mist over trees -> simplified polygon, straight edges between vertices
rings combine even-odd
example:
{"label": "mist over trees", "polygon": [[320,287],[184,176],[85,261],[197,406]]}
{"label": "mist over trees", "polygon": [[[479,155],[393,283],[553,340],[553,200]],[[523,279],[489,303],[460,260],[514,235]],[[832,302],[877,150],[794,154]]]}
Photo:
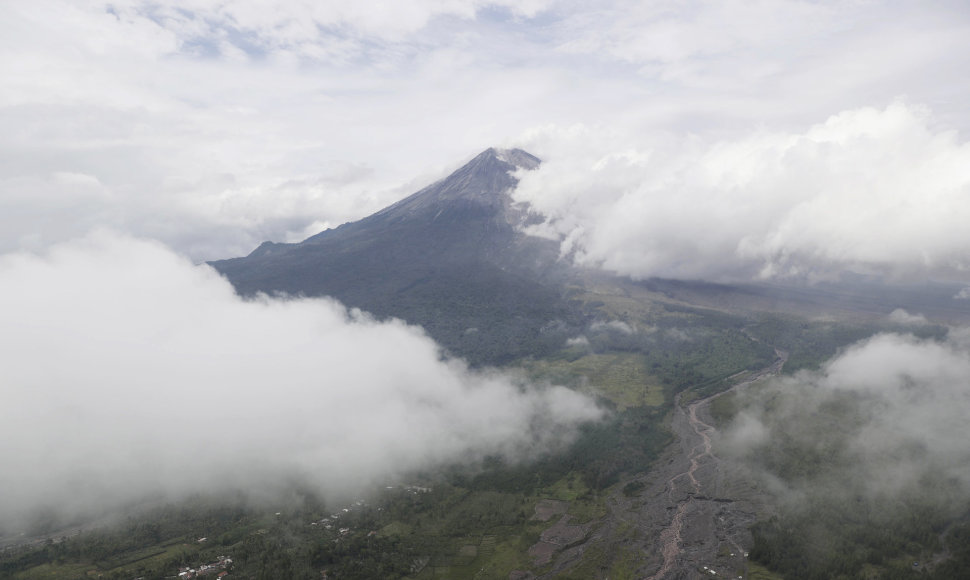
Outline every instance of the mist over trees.
{"label": "mist over trees", "polygon": [[928,568],[932,577],[944,578],[968,563],[963,560],[967,518],[970,513],[970,456],[965,443],[970,435],[966,418],[970,408],[970,346],[965,329],[951,329],[944,338],[919,338],[911,334],[879,334],[852,345],[816,370],[804,370],[743,393],[735,399],[736,414],[721,444],[776,501],[775,514],[754,526],[752,557],[787,575],[809,578],[860,577],[868,567],[877,566],[891,577],[908,577],[914,566]]}
{"label": "mist over trees", "polygon": [[458,461],[474,464],[493,454],[515,463],[570,444],[581,423],[598,420],[603,413],[589,397],[549,384],[530,384],[511,374],[495,370],[472,371],[460,360],[448,358],[422,330],[395,320],[381,322],[330,300],[239,298],[227,282],[206,266],[195,266],[159,244],[103,232],[41,255],[15,254],[0,257],[0,327],[5,362],[0,369],[6,403],[0,409],[0,431],[5,440],[18,442],[0,450],[0,522],[10,532],[35,510],[47,508],[69,519],[154,496],[175,497],[217,490],[272,494],[296,481],[312,481],[324,498],[341,497],[413,471]]}

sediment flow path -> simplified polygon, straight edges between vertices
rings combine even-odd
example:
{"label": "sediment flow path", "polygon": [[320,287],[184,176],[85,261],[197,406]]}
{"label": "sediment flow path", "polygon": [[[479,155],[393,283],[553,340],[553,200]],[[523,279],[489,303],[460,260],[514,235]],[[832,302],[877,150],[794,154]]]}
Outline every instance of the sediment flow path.
{"label": "sediment flow path", "polygon": [[678,396],[670,427],[676,439],[662,458],[647,472],[634,478],[643,486],[643,491],[632,497],[619,488],[608,497],[606,504],[608,512],[585,542],[567,548],[554,558],[550,570],[537,578],[557,578],[579,564],[588,548],[601,545],[605,552],[619,545],[637,549],[638,556],[622,564],[637,578],[644,580],[690,580],[704,578],[747,578],[746,547],[751,543],[749,528],[767,496],[762,492],[725,475],[728,469],[714,453],[715,429],[708,413],[709,404],[719,397],[779,373],[787,359],[787,353],[776,350],[776,359],[771,365],[749,375],[730,389],[706,398],[682,404]]}
{"label": "sediment flow path", "polygon": [[665,493],[666,513],[674,512],[669,522],[660,532],[657,547],[662,558],[660,567],[648,580],[701,577],[705,574],[734,578],[746,576],[745,554],[741,540],[753,515],[733,505],[734,499],[719,496],[723,476],[719,460],[713,453],[713,435],[716,429],[702,417],[713,400],[730,392],[741,389],[752,383],[780,373],[788,354],[776,349],[776,359],[773,364],[753,374],[727,391],[682,406],[678,397],[676,414],[672,427],[678,438],[683,460],[675,457],[666,464]]}

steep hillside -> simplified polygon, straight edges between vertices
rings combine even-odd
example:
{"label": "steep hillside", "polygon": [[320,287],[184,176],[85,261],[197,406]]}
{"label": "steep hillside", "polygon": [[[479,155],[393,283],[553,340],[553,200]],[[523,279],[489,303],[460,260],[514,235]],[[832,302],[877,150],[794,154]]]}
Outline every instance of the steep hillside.
{"label": "steep hillside", "polygon": [[322,232],[298,244],[264,243],[247,257],[210,263],[228,278],[242,295],[251,295],[259,292],[314,296],[333,296],[350,307],[358,307],[381,317],[394,316],[422,326],[445,347],[475,363],[501,363],[524,355],[545,353],[561,345],[568,328],[579,323],[579,313],[562,299],[561,280],[566,267],[558,261],[558,245],[552,241],[525,235],[518,230],[523,221],[536,218],[525,208],[514,205],[509,192],[517,184],[514,171],[535,169],[541,161],[524,151],[487,149],[450,176],[367,218]]}

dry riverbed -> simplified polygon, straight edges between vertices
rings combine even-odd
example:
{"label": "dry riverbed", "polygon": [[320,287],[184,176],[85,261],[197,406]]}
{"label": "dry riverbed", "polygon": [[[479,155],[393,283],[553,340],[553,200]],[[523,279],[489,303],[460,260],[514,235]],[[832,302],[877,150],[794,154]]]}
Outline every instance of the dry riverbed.
{"label": "dry riverbed", "polygon": [[[717,433],[708,411],[711,402],[726,392],[684,404],[678,401],[670,423],[677,440],[650,471],[626,483],[635,482],[639,490],[632,496],[624,495],[622,483],[608,498],[608,516],[592,525],[585,540],[549,555],[552,567],[542,578],[553,578],[581,568],[597,577],[625,576],[651,580],[684,580],[698,578],[748,578],[747,551],[751,545],[750,526],[765,508],[765,494],[733,472],[732,467],[715,455],[713,445]],[[741,389],[754,382],[779,373],[787,357],[786,353],[778,352],[778,358],[772,365],[751,375],[730,390]],[[595,552],[598,569],[588,570],[589,562],[584,556]]]}

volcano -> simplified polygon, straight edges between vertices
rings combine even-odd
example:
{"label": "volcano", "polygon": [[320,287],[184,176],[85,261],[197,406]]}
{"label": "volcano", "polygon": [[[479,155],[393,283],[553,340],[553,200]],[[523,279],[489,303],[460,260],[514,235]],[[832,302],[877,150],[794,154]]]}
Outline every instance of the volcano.
{"label": "volcano", "polygon": [[489,148],[447,177],[368,217],[327,230],[296,244],[265,242],[248,256],[209,263],[232,282],[238,293],[247,297],[259,293],[314,297],[329,296],[381,318],[396,317],[421,326],[444,347],[476,364],[502,364],[523,356],[540,355],[560,347],[568,329],[580,323],[581,313],[563,298],[564,280],[569,267],[558,259],[558,242],[524,234],[521,227],[543,219],[527,206],[515,203],[510,194],[517,184],[516,172],[537,169],[540,159],[520,149]]}

